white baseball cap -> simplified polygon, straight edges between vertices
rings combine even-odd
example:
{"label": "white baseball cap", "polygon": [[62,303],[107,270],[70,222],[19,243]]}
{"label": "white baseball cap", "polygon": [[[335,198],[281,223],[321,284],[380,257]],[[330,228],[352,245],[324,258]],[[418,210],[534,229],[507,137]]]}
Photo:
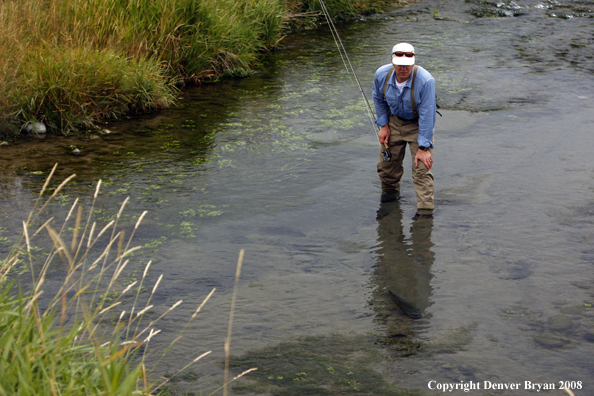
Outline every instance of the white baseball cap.
{"label": "white baseball cap", "polygon": [[411,44],[407,43],[399,43],[394,46],[392,52],[392,63],[395,65],[415,65],[415,52],[414,48]]}

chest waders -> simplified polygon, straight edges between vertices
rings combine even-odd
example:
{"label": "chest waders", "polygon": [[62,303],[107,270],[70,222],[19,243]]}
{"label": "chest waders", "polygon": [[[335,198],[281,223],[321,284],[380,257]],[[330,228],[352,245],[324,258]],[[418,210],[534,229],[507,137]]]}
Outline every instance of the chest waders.
{"label": "chest waders", "polygon": [[[415,65],[414,68],[411,87],[411,101],[414,115],[416,120],[418,118],[418,113],[416,107],[414,96],[414,84],[418,67],[418,65]],[[383,161],[391,161],[392,155],[389,149],[388,142],[384,142],[385,150],[383,153]],[[384,96],[384,100],[386,100],[386,91],[389,80],[392,74],[395,70],[395,66],[393,66],[388,73],[385,82],[383,92]]]}

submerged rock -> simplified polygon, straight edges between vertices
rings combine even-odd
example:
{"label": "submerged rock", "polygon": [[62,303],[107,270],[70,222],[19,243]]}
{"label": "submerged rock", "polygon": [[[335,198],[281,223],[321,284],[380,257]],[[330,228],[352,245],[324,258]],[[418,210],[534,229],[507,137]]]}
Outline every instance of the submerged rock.
{"label": "submerged rock", "polygon": [[551,317],[549,320],[549,328],[553,331],[563,331],[570,330],[574,325],[573,321],[566,315],[558,315]]}
{"label": "submerged rock", "polygon": [[549,348],[558,348],[562,347],[571,341],[567,339],[550,332],[548,332],[534,337],[534,341],[542,346]]}
{"label": "submerged rock", "polygon": [[561,308],[561,312],[565,314],[572,315],[584,315],[586,312],[586,307],[583,305],[576,305],[572,306],[566,306]]}

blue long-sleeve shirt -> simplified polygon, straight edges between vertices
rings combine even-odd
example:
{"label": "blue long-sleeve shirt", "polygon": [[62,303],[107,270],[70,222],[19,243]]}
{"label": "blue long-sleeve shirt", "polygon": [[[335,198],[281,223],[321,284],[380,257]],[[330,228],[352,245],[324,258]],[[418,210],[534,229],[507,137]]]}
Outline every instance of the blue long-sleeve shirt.
{"label": "blue long-sleeve shirt", "polygon": [[[377,116],[376,123],[381,127],[388,124],[390,114],[406,119],[414,119],[414,114],[410,96],[410,92],[412,84],[412,73],[401,93],[396,86],[396,73],[392,72],[386,88],[385,99],[384,98],[384,85],[388,74],[393,65],[388,64],[381,67],[376,71],[373,86],[373,97]],[[419,146],[429,147],[433,148],[433,131],[436,120],[436,109],[435,80],[429,72],[420,66],[419,66],[416,73],[414,94],[415,102],[419,119],[419,131],[418,142]]]}

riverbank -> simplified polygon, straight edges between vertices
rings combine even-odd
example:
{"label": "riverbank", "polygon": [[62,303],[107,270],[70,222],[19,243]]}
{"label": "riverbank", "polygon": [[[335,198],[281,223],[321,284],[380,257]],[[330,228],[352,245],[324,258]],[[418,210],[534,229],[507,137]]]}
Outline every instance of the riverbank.
{"label": "riverbank", "polygon": [[[227,77],[242,77],[250,75],[263,53],[275,47],[284,35],[291,30],[314,25],[321,16],[319,0],[167,0],[147,1],[79,0],[40,2],[29,0],[14,0],[0,5],[0,100],[0,139],[15,137],[24,131],[28,123],[42,123],[48,132],[65,134],[84,129],[96,129],[102,121],[119,118],[128,114],[147,112],[169,107],[175,103],[178,88],[188,83],[201,83]],[[372,0],[327,0],[326,5],[334,19],[351,18],[361,13],[380,12],[379,2]],[[33,134],[37,129],[29,127]]]}

